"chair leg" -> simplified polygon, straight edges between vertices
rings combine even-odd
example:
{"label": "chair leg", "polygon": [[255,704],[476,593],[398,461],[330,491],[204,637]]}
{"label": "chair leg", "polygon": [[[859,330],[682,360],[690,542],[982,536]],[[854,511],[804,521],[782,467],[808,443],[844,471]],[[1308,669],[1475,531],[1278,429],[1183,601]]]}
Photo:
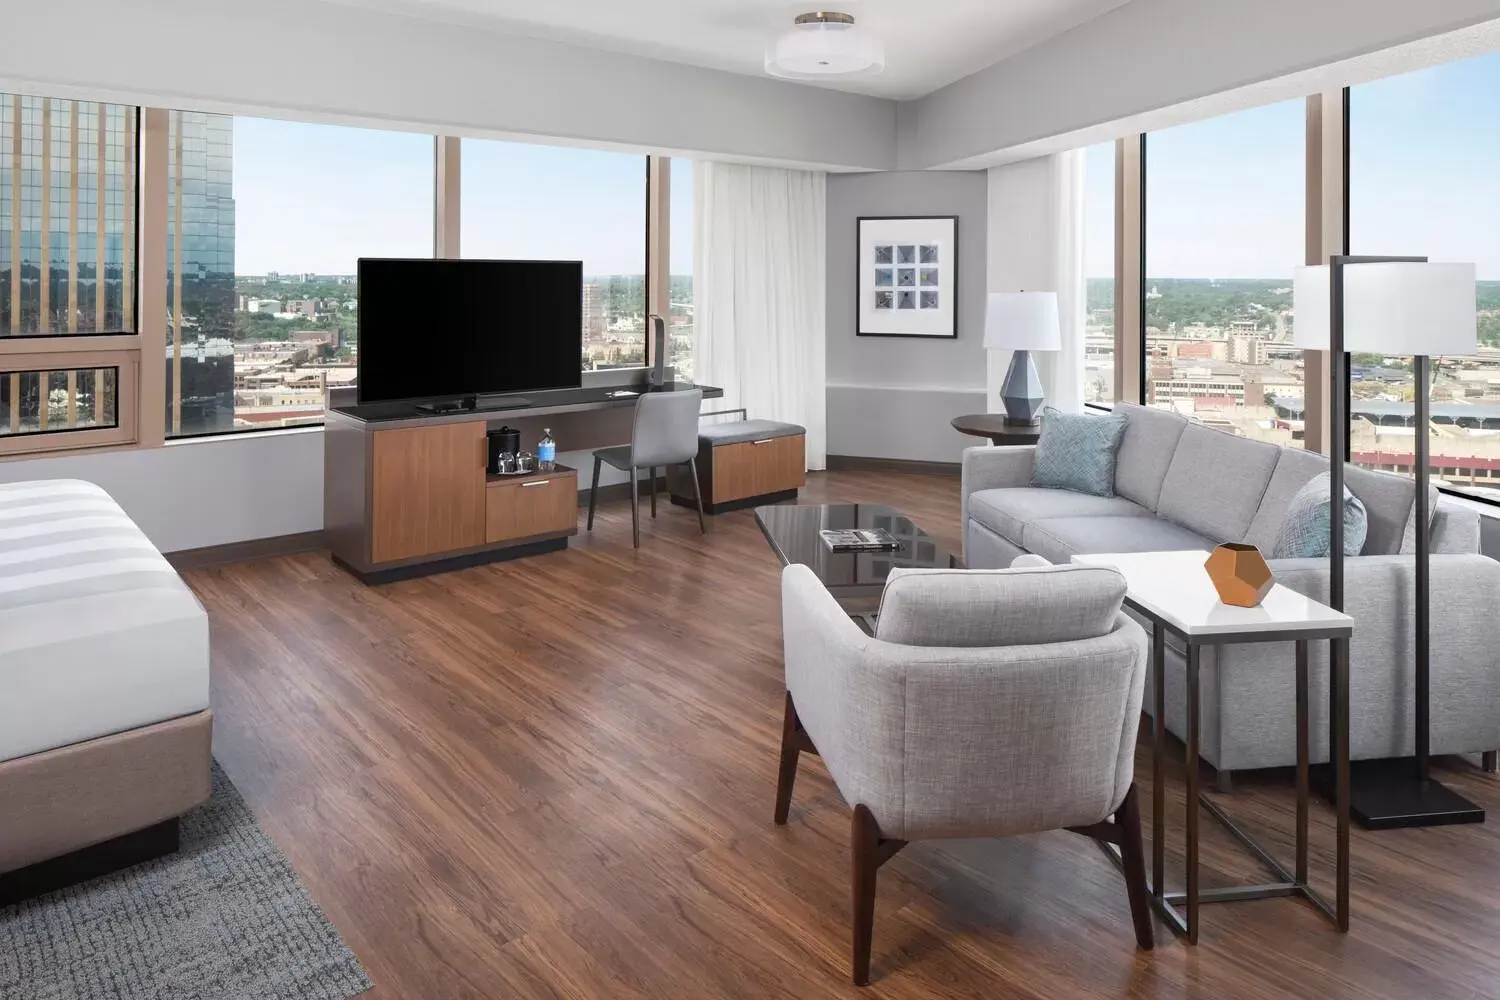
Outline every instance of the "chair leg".
{"label": "chair leg", "polygon": [[587,530],[592,531],[594,520],[601,468],[601,460],[597,455],[594,459],[592,481],[589,498],[589,505],[587,519]]}
{"label": "chair leg", "polygon": [[650,494],[651,516],[654,520],[657,516],[657,492],[656,488],[657,482],[656,467],[650,467],[649,472],[648,487]]}
{"label": "chair leg", "polygon": [[630,471],[633,537],[634,548],[639,549],[640,545],[639,514],[639,488],[638,469],[632,466]]}
{"label": "chair leg", "polygon": [[788,820],[789,810],[800,757],[800,735],[801,727],[791,695],[788,691],[785,696],[783,729],[780,753],[774,820],[777,825],[785,825]]}
{"label": "chair leg", "polygon": [[706,529],[701,492],[696,466],[696,458],[689,459],[690,474],[701,534],[706,534]]}
{"label": "chair leg", "polygon": [[1216,769],[1215,776],[1215,790],[1221,794],[1231,794],[1233,790],[1233,772],[1226,769]]}
{"label": "chair leg", "polygon": [[879,831],[872,814],[864,804],[858,804],[853,809],[851,834],[853,863],[852,899],[853,921],[852,946],[852,980],[855,986],[866,986],[869,981],[878,862]]}
{"label": "chair leg", "polygon": [[1143,848],[1137,787],[1133,783],[1114,818],[1114,822],[1119,826],[1121,857],[1138,948],[1149,950],[1154,947],[1154,938],[1145,871],[1145,860]]}
{"label": "chair leg", "polygon": [[1482,768],[1485,772],[1494,773],[1500,770],[1500,751],[1486,751],[1482,753],[1481,764]]}

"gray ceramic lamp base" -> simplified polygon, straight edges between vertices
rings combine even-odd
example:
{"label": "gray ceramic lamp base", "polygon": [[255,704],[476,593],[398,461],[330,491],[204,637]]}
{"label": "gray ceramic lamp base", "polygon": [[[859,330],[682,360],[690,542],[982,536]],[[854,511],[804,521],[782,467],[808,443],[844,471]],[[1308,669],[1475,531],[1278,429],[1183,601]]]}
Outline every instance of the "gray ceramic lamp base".
{"label": "gray ceramic lamp base", "polygon": [[1029,351],[1016,349],[1012,354],[1011,362],[1001,387],[1001,398],[1006,414],[1005,423],[1014,426],[1034,426],[1038,421],[1044,399],[1041,381]]}

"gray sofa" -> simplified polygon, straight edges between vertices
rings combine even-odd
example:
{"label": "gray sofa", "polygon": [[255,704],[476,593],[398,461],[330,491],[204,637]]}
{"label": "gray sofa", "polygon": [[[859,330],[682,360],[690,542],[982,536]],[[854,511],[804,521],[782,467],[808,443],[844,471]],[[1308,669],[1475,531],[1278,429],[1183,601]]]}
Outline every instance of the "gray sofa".
{"label": "gray sofa", "polygon": [[[1214,431],[1168,411],[1118,403],[1114,411],[1127,417],[1111,498],[1029,487],[1035,447],[980,447],[965,451],[962,470],[962,518],[966,564],[972,568],[1004,567],[1024,552],[1065,564],[1073,554],[1202,549],[1227,541],[1248,542],[1270,553],[1294,492],[1329,465],[1325,456]],[[1413,721],[1414,481],[1348,465],[1347,485],[1366,506],[1370,527],[1362,555],[1346,560],[1346,609],[1357,621],[1351,648],[1351,754],[1357,760],[1414,753]],[[1445,500],[1437,503],[1431,526],[1431,707],[1433,753],[1479,753],[1500,747],[1500,565],[1479,553],[1479,517],[1475,511]],[[1293,645],[1288,644],[1234,645],[1202,656],[1202,756],[1222,772],[1295,764]],[[1327,559],[1270,560],[1277,581],[1314,599],[1327,600]],[[1327,757],[1327,644],[1317,643],[1312,659],[1312,738],[1314,759]],[[1170,639],[1166,653],[1167,725],[1178,736],[1184,735],[1184,657]]]}

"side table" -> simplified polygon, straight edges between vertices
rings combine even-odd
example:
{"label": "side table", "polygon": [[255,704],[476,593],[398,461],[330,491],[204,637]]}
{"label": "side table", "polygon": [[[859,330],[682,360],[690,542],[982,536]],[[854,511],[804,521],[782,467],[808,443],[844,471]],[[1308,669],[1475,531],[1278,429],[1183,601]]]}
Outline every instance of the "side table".
{"label": "side table", "polygon": [[994,445],[1018,445],[1035,444],[1040,437],[1041,427],[1040,417],[1034,425],[1008,425],[1004,414],[971,414],[952,418],[951,427],[963,434],[989,439]]}
{"label": "side table", "polygon": [[[1204,567],[1205,551],[1075,555],[1073,563],[1114,567],[1124,575],[1127,585],[1126,605],[1152,623],[1153,779],[1151,900],[1161,917],[1190,943],[1197,944],[1200,904],[1295,896],[1308,900],[1344,933],[1349,929],[1350,846],[1349,771],[1349,642],[1354,626],[1353,618],[1277,584],[1255,608],[1231,607],[1220,602]],[[1295,870],[1289,870],[1257,842],[1216,803],[1201,796],[1198,779],[1200,743],[1200,656],[1203,648],[1242,642],[1295,642],[1297,763]],[[1309,642],[1330,641],[1330,745],[1336,821],[1336,890],[1332,906],[1308,882],[1309,777]],[[1164,772],[1166,756],[1164,650],[1167,632],[1181,639],[1186,649],[1186,892],[1166,893],[1164,877]],[[1273,883],[1199,890],[1199,816],[1200,804],[1277,877]]]}

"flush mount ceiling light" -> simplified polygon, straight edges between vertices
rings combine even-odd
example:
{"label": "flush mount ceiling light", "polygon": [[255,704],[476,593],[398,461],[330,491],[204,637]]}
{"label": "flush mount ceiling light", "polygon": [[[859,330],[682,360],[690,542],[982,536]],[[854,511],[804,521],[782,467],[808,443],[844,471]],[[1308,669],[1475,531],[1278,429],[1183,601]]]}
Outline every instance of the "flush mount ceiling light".
{"label": "flush mount ceiling light", "polygon": [[765,71],[777,77],[800,78],[830,76],[882,71],[885,64],[884,46],[881,40],[858,28],[852,15],[840,12],[816,11],[796,16],[793,29],[779,37],[766,49]]}

